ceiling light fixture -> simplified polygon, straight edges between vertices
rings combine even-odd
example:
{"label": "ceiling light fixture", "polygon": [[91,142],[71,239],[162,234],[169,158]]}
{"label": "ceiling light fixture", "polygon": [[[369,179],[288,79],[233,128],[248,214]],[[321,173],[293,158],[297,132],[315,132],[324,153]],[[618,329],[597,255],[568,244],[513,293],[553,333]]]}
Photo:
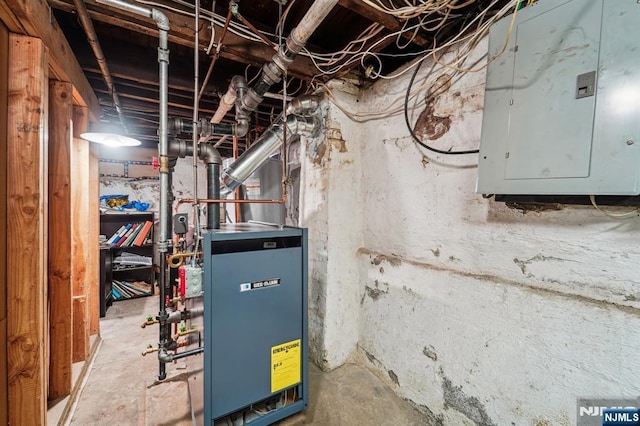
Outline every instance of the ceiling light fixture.
{"label": "ceiling light fixture", "polygon": [[122,127],[112,123],[107,124],[101,123],[92,128],[90,132],[82,133],[80,137],[90,142],[102,144],[111,147],[129,147],[142,145],[140,141],[134,138],[125,135]]}

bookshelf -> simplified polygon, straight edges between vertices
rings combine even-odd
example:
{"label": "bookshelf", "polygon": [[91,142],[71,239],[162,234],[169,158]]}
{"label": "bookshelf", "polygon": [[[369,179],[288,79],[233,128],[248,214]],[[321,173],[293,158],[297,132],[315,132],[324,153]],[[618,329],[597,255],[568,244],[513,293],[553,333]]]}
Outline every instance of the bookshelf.
{"label": "bookshelf", "polygon": [[[154,269],[153,262],[154,246],[153,241],[154,225],[154,213],[102,213],[100,217],[100,234],[106,236],[111,256],[110,274],[104,274],[112,279],[103,288],[101,283],[101,293],[110,291],[106,288],[111,287],[111,298],[115,301],[147,296],[154,294]],[[102,265],[106,270],[108,265]],[[101,303],[101,311],[103,307]]]}

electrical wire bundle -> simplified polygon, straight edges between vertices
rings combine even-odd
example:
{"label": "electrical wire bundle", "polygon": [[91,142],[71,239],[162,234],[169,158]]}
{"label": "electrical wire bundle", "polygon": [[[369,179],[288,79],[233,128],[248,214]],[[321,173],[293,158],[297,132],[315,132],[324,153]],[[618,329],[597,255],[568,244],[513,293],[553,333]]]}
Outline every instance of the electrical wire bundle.
{"label": "electrical wire bundle", "polygon": [[[525,4],[522,0],[403,0],[400,6],[381,0],[361,0],[370,7],[392,16],[402,23],[401,29],[379,37],[385,28],[377,23],[370,24],[357,37],[335,52],[321,53],[304,48],[300,54],[309,57],[318,71],[308,91],[322,85],[333,102],[347,115],[355,121],[361,122],[388,117],[403,112],[407,126],[414,140],[424,148],[442,154],[462,154],[477,153],[477,150],[447,151],[431,147],[420,140],[410,126],[408,110],[409,102],[419,96],[428,87],[426,82],[414,87],[415,80],[425,60],[429,58],[436,64],[440,65],[439,75],[433,75],[432,82],[449,70],[448,78],[455,79],[461,74],[481,71],[506,50],[513,27],[517,10]],[[387,110],[354,113],[339,104],[329,89],[315,78],[325,76],[332,76],[359,61],[369,79],[395,79],[413,70],[412,76],[406,91],[391,102]],[[291,0],[284,11],[280,15],[275,34],[258,30],[215,13],[213,9],[199,11],[199,16],[211,23],[212,33],[206,49],[208,53],[215,47],[219,49],[215,39],[215,26],[224,26],[227,31],[251,41],[268,44],[275,49],[278,44],[274,41],[281,37],[288,16],[296,0]],[[487,35],[491,25],[509,13],[513,13],[511,24],[503,49],[495,56],[476,68],[464,66],[483,38]],[[400,51],[412,44],[418,34],[427,34],[433,45],[420,51],[409,51],[402,53],[384,53],[376,51],[389,44],[389,38],[395,39],[396,46]],[[149,0],[135,0],[140,3],[173,11],[194,18],[194,5],[184,0],[172,0],[176,7],[172,7]],[[383,74],[383,61],[385,57],[417,59],[409,65],[387,74]],[[414,108],[426,104],[434,94],[430,93],[427,97],[420,98]],[[303,89],[301,84],[297,90],[283,89],[286,94],[293,95]],[[455,55],[447,61],[442,60],[446,53],[449,58],[455,47]],[[475,12],[468,12],[475,5]],[[401,45],[401,39],[407,40]]]}

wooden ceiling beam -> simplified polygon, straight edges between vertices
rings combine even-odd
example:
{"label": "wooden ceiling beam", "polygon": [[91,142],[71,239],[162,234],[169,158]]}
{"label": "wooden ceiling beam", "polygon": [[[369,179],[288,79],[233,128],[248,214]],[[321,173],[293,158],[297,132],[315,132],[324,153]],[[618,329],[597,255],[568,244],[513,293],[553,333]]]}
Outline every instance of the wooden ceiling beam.
{"label": "wooden ceiling beam", "polygon": [[[249,64],[261,67],[265,63],[270,61],[275,53],[275,49],[260,42],[250,41],[229,31],[226,34],[220,54],[221,56],[240,63]],[[106,7],[93,0],[85,0],[90,16],[93,20],[101,22],[151,36],[157,36],[157,29],[155,23],[150,20],[145,20],[136,15]],[[170,21],[169,41],[174,43],[192,48],[194,44],[194,37],[193,18],[164,9],[161,9]],[[288,70],[290,75],[308,80],[318,73],[310,58],[299,56],[294,61]],[[51,6],[67,12],[76,11],[72,0],[49,0]],[[208,27],[208,22],[204,20],[200,33],[200,49],[206,48],[211,36],[211,31]],[[215,33],[220,34],[223,28],[216,24]],[[159,4],[165,0],[157,0]]]}
{"label": "wooden ceiling beam", "polygon": [[51,13],[49,6],[46,1],[32,0],[3,0],[20,24],[22,28],[27,35],[41,39],[49,50],[49,64],[52,75],[59,80],[73,83],[73,100],[76,105],[87,107],[94,120],[100,116],[100,110],[97,98],[85,76],[64,35]]}
{"label": "wooden ceiling beam", "polygon": [[[390,15],[372,8],[365,3],[359,0],[339,0],[338,4],[342,7],[354,12],[374,22],[377,22],[393,32],[400,31],[403,26],[400,22]],[[417,34],[413,39],[412,42],[424,48],[431,47],[432,42]],[[401,35],[406,39],[410,40],[413,36],[413,32],[408,32]]]}

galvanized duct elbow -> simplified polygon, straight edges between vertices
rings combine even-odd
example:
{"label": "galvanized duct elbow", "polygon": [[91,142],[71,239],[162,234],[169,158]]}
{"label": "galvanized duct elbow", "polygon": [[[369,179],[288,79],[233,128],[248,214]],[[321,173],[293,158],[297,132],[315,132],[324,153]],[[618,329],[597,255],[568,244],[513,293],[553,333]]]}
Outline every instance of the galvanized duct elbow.
{"label": "galvanized duct elbow", "polygon": [[307,115],[316,111],[319,106],[322,99],[322,95],[304,95],[296,98],[291,101],[287,106],[286,111],[286,115]]}
{"label": "galvanized duct elbow", "polygon": [[[284,126],[279,116],[277,123],[268,128],[259,139],[230,166],[224,170],[220,179],[220,194],[221,198],[225,198],[237,188],[259,167],[272,155],[279,149],[284,140]],[[315,133],[319,127],[319,121],[314,117],[303,117],[291,115],[286,118],[287,133],[290,135],[298,134],[311,135]]]}

